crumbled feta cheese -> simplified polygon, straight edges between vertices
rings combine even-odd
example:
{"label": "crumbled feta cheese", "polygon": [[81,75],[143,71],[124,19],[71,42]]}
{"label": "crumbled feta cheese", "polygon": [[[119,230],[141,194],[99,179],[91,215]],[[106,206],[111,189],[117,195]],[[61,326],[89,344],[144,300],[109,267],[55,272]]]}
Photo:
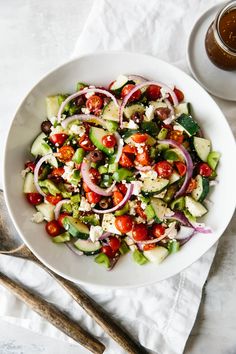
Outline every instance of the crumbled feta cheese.
{"label": "crumbled feta cheese", "polygon": [[138,196],[140,194],[142,187],[143,183],[140,181],[133,181],[130,183],[132,183],[134,187],[133,190],[132,195],[134,195]]}
{"label": "crumbled feta cheese", "polygon": [[123,122],[123,127],[127,129],[137,129],[140,127],[132,120],[128,121],[130,122]]}
{"label": "crumbled feta cheese", "polygon": [[92,242],[94,242],[98,240],[103,233],[103,230],[101,226],[95,226],[91,225],[90,229],[90,233],[89,235]]}
{"label": "crumbled feta cheese", "polygon": [[169,94],[164,88],[161,88],[160,91],[163,99],[168,98]]}
{"label": "crumbled feta cheese", "polygon": [[52,135],[60,133],[67,133],[67,131],[60,125],[58,125],[55,127],[52,125],[50,129],[51,131],[50,135]]}
{"label": "crumbled feta cheese", "polygon": [[55,116],[50,117],[48,118],[49,120],[52,124],[52,125],[56,124],[54,123],[57,122],[57,117]]}
{"label": "crumbled feta cheese", "polygon": [[90,110],[86,107],[82,107],[84,108],[81,108],[82,113],[87,114],[91,113],[90,112]]}
{"label": "crumbled feta cheese", "polygon": [[85,197],[82,197],[81,200],[79,208],[79,211],[86,211],[84,212],[88,211],[91,211],[91,206],[90,204]]}
{"label": "crumbled feta cheese", "polygon": [[157,179],[157,175],[158,176],[156,171],[152,170],[148,170],[150,171],[141,171],[140,174],[140,179],[143,180],[148,178],[149,179],[153,179],[153,180]]}
{"label": "crumbled feta cheese", "polygon": [[117,230],[115,226],[115,216],[113,214],[109,213],[105,214],[104,214],[102,222],[102,229],[105,231],[116,234],[121,235],[120,231]]}
{"label": "crumbled feta cheese", "polygon": [[142,223],[146,223],[146,220],[139,216],[135,218],[135,219],[138,224]]}
{"label": "crumbled feta cheese", "polygon": [[181,125],[177,124],[173,126],[173,130],[175,130],[183,132],[186,131],[184,129]]}
{"label": "crumbled feta cheese", "polygon": [[142,201],[140,205],[143,210],[145,210],[147,206],[147,203],[146,203]]}
{"label": "crumbled feta cheese", "polygon": [[172,239],[174,239],[176,236],[177,235],[176,222],[171,222],[173,223],[170,223],[168,228],[165,231],[165,236],[167,236]]}
{"label": "crumbled feta cheese", "polygon": [[85,127],[81,125],[78,125],[74,124],[70,127],[69,134],[75,134],[80,136],[80,137],[84,135],[86,130],[85,131]]}
{"label": "crumbled feta cheese", "polygon": [[74,171],[73,167],[65,165],[64,168],[64,174],[63,172],[62,178],[68,181],[71,179],[74,172]]}
{"label": "crumbled feta cheese", "polygon": [[87,92],[89,93],[85,94],[86,99],[88,99],[96,93],[94,92]]}
{"label": "crumbled feta cheese", "polygon": [[40,223],[44,221],[44,217],[42,213],[41,212],[37,212],[34,214],[33,215],[31,219],[32,222],[36,223]]}
{"label": "crumbled feta cheese", "polygon": [[135,201],[131,201],[127,202],[129,203],[129,214],[132,215],[136,215],[136,213],[135,209],[137,206],[137,202]]}
{"label": "crumbled feta cheese", "polygon": [[146,107],[145,112],[144,121],[149,121],[153,120],[154,116],[154,113],[155,109],[153,105],[148,105],[150,106]]}
{"label": "crumbled feta cheese", "polygon": [[131,234],[131,237],[125,237],[125,239],[124,239],[127,245],[130,246],[134,244],[134,242],[132,238],[131,239],[132,235]]}
{"label": "crumbled feta cheese", "polygon": [[65,163],[65,165],[71,168],[72,170],[74,166],[74,162],[73,161],[69,161]]}
{"label": "crumbled feta cheese", "polygon": [[25,168],[25,169],[21,171],[21,177],[24,178],[25,178],[26,175],[29,171],[30,173],[30,168],[29,167]]}

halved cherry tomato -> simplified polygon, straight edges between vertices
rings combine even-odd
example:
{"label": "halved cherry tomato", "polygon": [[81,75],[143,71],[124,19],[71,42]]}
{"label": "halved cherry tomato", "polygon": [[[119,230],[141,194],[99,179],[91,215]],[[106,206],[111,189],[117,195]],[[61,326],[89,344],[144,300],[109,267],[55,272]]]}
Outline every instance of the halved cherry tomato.
{"label": "halved cherry tomato", "polygon": [[51,171],[51,175],[57,177],[61,177],[64,173],[65,172],[63,167],[58,167],[60,168],[55,168]]}
{"label": "halved cherry tomato", "polygon": [[132,229],[133,224],[133,220],[131,216],[127,215],[123,215],[121,216],[117,216],[115,220],[115,226],[122,234],[126,234],[126,233],[131,231]]}
{"label": "halved cherry tomato", "polygon": [[127,188],[125,184],[121,183],[117,183],[116,186],[119,191],[124,195],[126,194],[127,190]]}
{"label": "halved cherry tomato", "polygon": [[124,146],[122,150],[122,152],[129,154],[136,154],[137,152],[137,150],[135,146],[132,146],[127,144],[127,145]]}
{"label": "halved cherry tomato", "polygon": [[101,195],[98,194],[92,191],[86,193],[86,197],[89,203],[92,204],[97,204],[101,199]]}
{"label": "halved cherry tomato", "polygon": [[79,143],[80,147],[81,147],[86,151],[91,151],[95,150],[95,147],[89,138],[89,137],[86,133],[79,139]]}
{"label": "halved cherry tomato", "polygon": [[133,164],[132,160],[128,157],[126,153],[122,153],[121,157],[120,158],[119,163],[121,166],[126,168],[133,167],[134,164]]}
{"label": "halved cherry tomato", "polygon": [[165,161],[159,161],[161,162],[156,163],[154,167],[154,169],[157,173],[159,177],[164,178],[169,178],[171,175],[173,170],[172,166],[169,162]]}
{"label": "halved cherry tomato", "polygon": [[134,142],[139,143],[143,143],[147,141],[148,137],[148,135],[144,133],[137,133],[131,136],[131,137]]}
{"label": "halved cherry tomato", "polygon": [[184,139],[184,136],[182,132],[178,130],[174,130],[170,131],[168,135],[169,139],[170,139],[174,140],[180,144],[182,144]]}
{"label": "halved cherry tomato", "polygon": [[102,143],[105,147],[110,148],[114,147],[117,143],[115,136],[113,134],[110,134],[103,136],[102,141]]}
{"label": "halved cherry tomato", "polygon": [[111,247],[107,245],[105,247],[104,245],[101,249],[102,253],[106,254],[109,258],[112,258],[114,255],[114,253]]}
{"label": "halved cherry tomato", "polygon": [[138,200],[137,205],[135,208],[136,213],[142,218],[145,220],[147,219],[147,217],[144,211],[141,207],[141,201],[139,201]]}
{"label": "halved cherry tomato", "polygon": [[[173,91],[174,91],[174,92],[177,97],[179,103],[183,101],[184,99],[184,95],[182,91],[175,87]],[[173,101],[171,96],[169,95],[168,99],[173,105]]]}
{"label": "halved cherry tomato", "polygon": [[145,224],[138,224],[134,225],[134,226],[132,230],[132,235],[134,239],[134,240],[138,241],[142,241],[148,239],[148,230]]}
{"label": "halved cherry tomato", "polygon": [[46,226],[45,227],[45,228],[47,232],[50,236],[54,237],[60,234],[61,233],[61,229],[60,224],[55,220],[54,220],[47,222]]}
{"label": "halved cherry tomato", "polygon": [[157,85],[149,85],[146,91],[146,94],[149,100],[156,100],[161,97],[161,87]]}
{"label": "halved cherry tomato", "polygon": [[150,165],[151,161],[150,162],[150,157],[148,152],[147,149],[143,149],[143,152],[142,153],[138,153],[136,156],[136,157],[135,161],[139,164],[143,166],[147,166]]}
{"label": "halved cherry tomato", "polygon": [[61,213],[59,216],[57,222],[58,220],[59,225],[63,228],[64,227],[63,222],[64,218],[70,214],[67,213]]}
{"label": "halved cherry tomato", "polygon": [[95,95],[91,96],[91,97],[87,99],[86,103],[86,107],[92,112],[94,112],[101,108],[103,105],[103,100],[100,96],[96,95]]}
{"label": "halved cherry tomato", "polygon": [[62,146],[68,137],[68,135],[63,133],[56,133],[58,134],[51,135],[50,138],[49,138],[52,143],[57,146]]}
{"label": "halved cherry tomato", "polygon": [[83,182],[83,188],[85,192],[90,192],[91,190],[85,182]]}
{"label": "halved cherry tomato", "polygon": [[116,237],[110,237],[108,242],[109,244],[109,245],[114,253],[118,251],[120,247],[120,240]]}
{"label": "halved cherry tomato", "polygon": [[165,232],[165,227],[163,225],[159,224],[154,224],[152,227],[151,231],[152,235],[156,237],[157,238],[158,238],[164,234]]}
{"label": "halved cherry tomato", "polygon": [[[128,84],[124,86],[121,92],[121,98],[123,99],[126,95],[130,93],[130,91],[136,86],[132,84]],[[129,102],[135,101],[139,99],[141,95],[141,90],[138,89],[138,90],[133,93],[129,100]]]}
{"label": "halved cherry tomato", "polygon": [[47,195],[46,198],[47,201],[51,204],[55,205],[62,200],[62,196],[60,195],[52,196],[54,195]]}
{"label": "halved cherry tomato", "polygon": [[71,161],[71,160],[73,156],[75,151],[74,151],[73,147],[65,145],[66,146],[62,146],[59,150],[56,156],[58,157],[60,161],[64,162],[68,162]]}
{"label": "halved cherry tomato", "polygon": [[190,193],[196,188],[197,184],[196,180],[192,178],[189,183],[188,188],[187,186],[186,193],[188,194]]}
{"label": "halved cherry tomato", "polygon": [[175,163],[176,169],[177,167],[178,172],[181,177],[185,175],[187,170],[187,167],[186,166],[183,162],[177,161]]}
{"label": "halved cherry tomato", "polygon": [[207,163],[200,163],[199,166],[199,172],[201,176],[205,177],[209,177],[212,173],[213,170],[210,167]]}
{"label": "halved cherry tomato", "polygon": [[25,168],[29,168],[31,172],[35,172],[34,171],[36,165],[35,162],[31,161],[29,161],[25,163]]}
{"label": "halved cherry tomato", "polygon": [[91,179],[93,183],[97,183],[101,178],[101,175],[98,170],[92,167],[89,169],[90,179]]}
{"label": "halved cherry tomato", "polygon": [[121,192],[117,191],[114,191],[112,196],[113,200],[113,204],[116,206],[117,205],[123,200],[124,196]]}
{"label": "halved cherry tomato", "polygon": [[156,244],[147,244],[143,246],[143,250],[146,251],[154,249],[156,246]]}
{"label": "halved cherry tomato", "polygon": [[43,199],[42,195],[38,193],[28,193],[27,192],[26,197],[29,203],[33,205],[37,205],[41,203],[42,203]]}

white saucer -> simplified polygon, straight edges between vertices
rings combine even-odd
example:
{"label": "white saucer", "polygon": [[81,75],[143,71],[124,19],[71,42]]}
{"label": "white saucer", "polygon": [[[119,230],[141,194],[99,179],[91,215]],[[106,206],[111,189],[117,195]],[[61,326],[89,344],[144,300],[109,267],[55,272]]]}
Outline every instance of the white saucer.
{"label": "white saucer", "polygon": [[193,75],[198,82],[210,93],[218,97],[228,100],[236,101],[236,71],[225,71],[218,68],[212,64],[207,55],[205,49],[205,37],[207,30],[211,23],[214,19],[219,9],[223,4],[218,4],[211,8],[202,15],[197,21],[194,25],[188,41],[187,54],[188,65]]}

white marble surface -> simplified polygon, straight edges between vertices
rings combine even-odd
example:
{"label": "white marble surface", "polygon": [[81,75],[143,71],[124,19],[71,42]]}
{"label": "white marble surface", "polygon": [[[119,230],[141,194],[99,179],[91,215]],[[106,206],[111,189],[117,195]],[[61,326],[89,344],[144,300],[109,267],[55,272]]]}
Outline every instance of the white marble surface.
{"label": "white marble surface", "polygon": [[[1,138],[6,136],[6,131],[9,126],[14,112],[18,104],[33,84],[37,82],[39,78],[53,68],[67,60],[74,47],[76,39],[83,26],[92,4],[93,0],[54,0],[50,1],[44,0],[39,1],[35,0],[12,0],[7,2],[0,0],[0,46],[1,50],[0,69],[0,90],[1,94],[0,107],[1,114],[0,121],[0,134]],[[208,281],[204,290],[203,297],[197,320],[187,344],[185,354],[197,354],[201,353],[214,354],[236,354],[236,313],[235,309],[236,287],[236,225],[235,220],[229,226],[225,236],[221,238],[218,250]],[[61,354],[66,353],[71,354],[78,353],[78,347],[57,341],[28,331],[0,320],[0,354]],[[1,148],[0,153],[0,162],[2,162],[3,153]],[[88,352],[79,350],[81,354]],[[232,110],[235,110],[235,105],[232,105]]]}

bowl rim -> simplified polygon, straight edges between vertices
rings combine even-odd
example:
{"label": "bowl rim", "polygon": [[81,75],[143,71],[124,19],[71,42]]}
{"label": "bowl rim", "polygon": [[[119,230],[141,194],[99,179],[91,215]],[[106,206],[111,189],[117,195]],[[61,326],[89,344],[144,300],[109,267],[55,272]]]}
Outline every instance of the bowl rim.
{"label": "bowl rim", "polygon": [[[112,50],[108,50],[106,51],[100,51],[93,53],[88,53],[78,56],[67,61],[62,64],[58,65],[53,69],[46,72],[41,79],[37,81],[25,95],[18,105],[15,111],[5,139],[3,159],[3,187],[4,197],[8,212],[15,227],[22,240],[22,243],[26,245],[37,258],[48,268],[65,279],[72,281],[73,283],[100,288],[119,289],[128,289],[141,287],[151,285],[167,279],[180,273],[197,261],[215,245],[223,234],[228,226],[233,216],[236,206],[236,199],[234,210],[232,207],[232,212],[228,215],[227,222],[225,227],[211,246],[192,259],[193,260],[179,269],[177,267],[167,275],[160,276],[159,278],[152,281],[147,281],[140,284],[111,285],[107,284],[97,284],[86,281],[79,280],[60,271],[43,259],[29,244],[23,233],[18,226],[11,211],[10,202],[7,191],[8,190],[7,185],[6,164],[7,160],[7,148],[11,130],[13,126],[16,117],[19,111],[27,99],[34,89],[50,75],[72,63],[87,57],[95,57],[103,55],[128,55],[141,56],[144,58],[152,58],[165,65],[168,65],[181,74],[187,77],[196,84],[208,95],[208,99],[217,107],[229,128],[229,133],[234,141],[234,135],[224,114],[218,105],[202,85],[187,73],[174,65],[152,55],[128,51]],[[234,148],[236,155],[236,142]]]}

